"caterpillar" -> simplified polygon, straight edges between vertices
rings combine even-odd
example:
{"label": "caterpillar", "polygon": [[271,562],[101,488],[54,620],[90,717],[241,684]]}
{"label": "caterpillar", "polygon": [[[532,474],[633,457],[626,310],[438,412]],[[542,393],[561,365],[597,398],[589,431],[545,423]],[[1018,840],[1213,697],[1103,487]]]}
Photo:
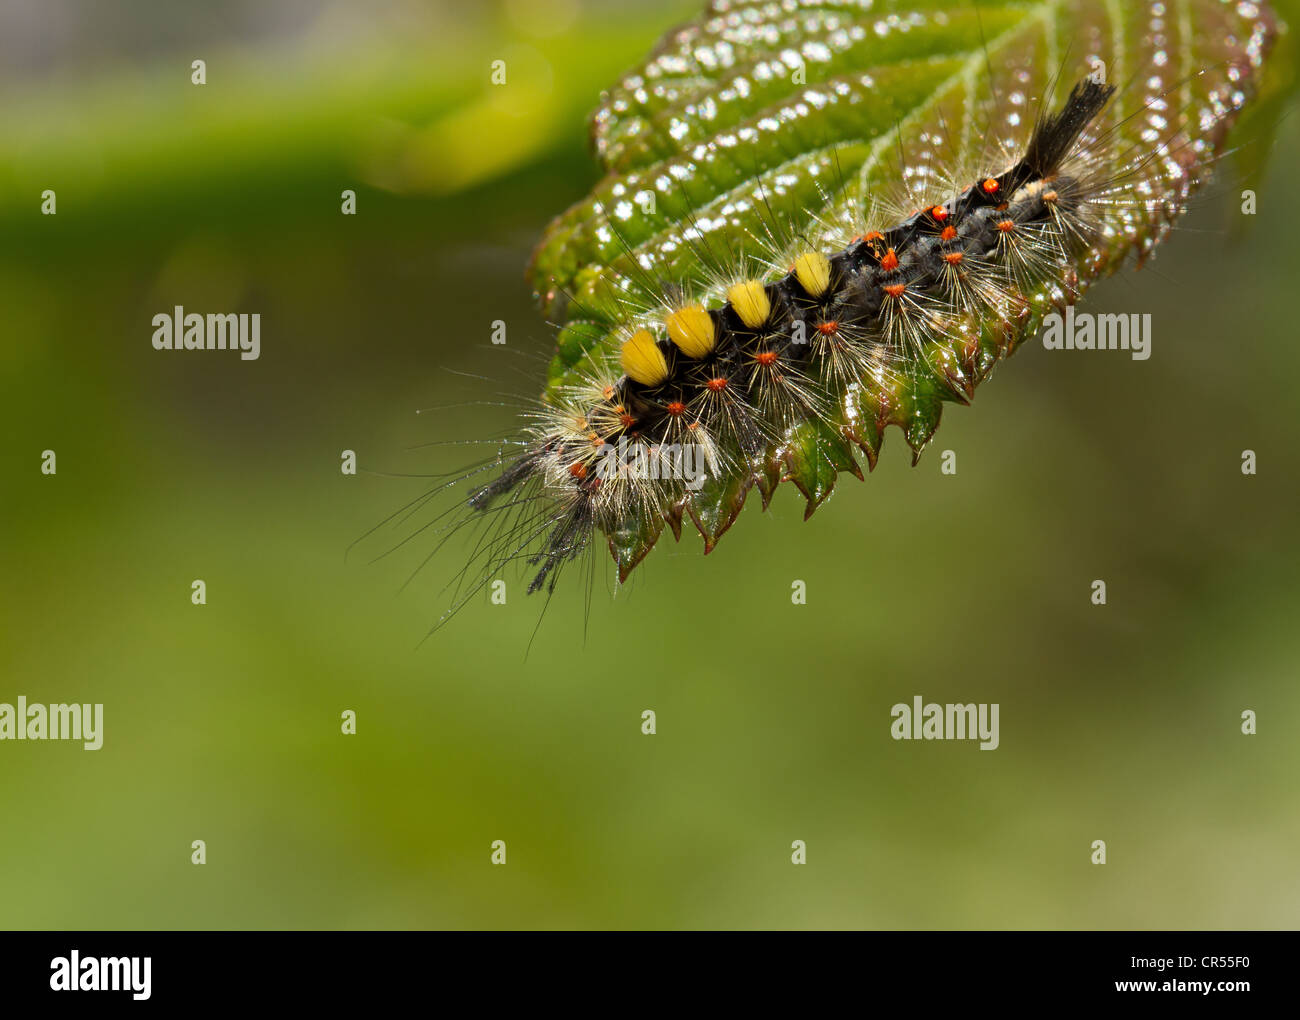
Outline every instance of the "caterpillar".
{"label": "caterpillar", "polygon": [[[596,117],[598,147],[612,174],[591,202],[556,219],[531,267],[541,303],[554,315],[567,316],[551,381],[521,432],[493,457],[400,511],[404,521],[444,490],[471,490],[427,523],[442,544],[467,528],[479,530],[470,560],[451,585],[451,605],[435,629],[509,565],[524,564],[529,592],[553,592],[564,565],[591,550],[596,533],[605,537],[623,583],[668,527],[678,539],[689,517],[711,550],[757,486],[765,508],[780,482],[793,481],[807,499],[806,518],[827,498],[840,471],[862,476],[855,450],[874,468],[885,429],[900,426],[916,458],[936,431],[943,402],[969,403],[975,389],[1051,311],[1075,304],[1089,283],[1119,268],[1131,254],[1147,259],[1208,175],[1229,125],[1250,94],[1275,28],[1265,5],[1196,0],[1211,29],[1226,28],[1216,63],[1177,79],[1170,74],[1171,37],[1190,52],[1194,35],[1187,5],[1142,4],[1144,67],[1122,90],[1107,81],[1098,10],[1115,19],[1114,4],[1076,4],[1085,73],[1053,109],[1037,43],[1017,54],[1013,32],[982,47],[994,107],[985,138],[971,137],[971,116],[956,150],[942,107],[925,123],[898,127],[902,184],[837,206],[820,181],[812,183],[821,212],[796,215],[789,230],[771,199],[807,196],[797,174],[753,166],[742,201],[734,188],[723,203],[692,205],[690,148],[656,178],[663,194],[678,201],[678,230],[658,240],[626,213],[642,168],[663,156],[636,126],[660,115],[645,75],[631,77]],[[751,14],[764,6],[717,0],[703,23],[673,36],[660,53],[698,52],[701,33],[757,45]],[[802,108],[863,104],[853,89],[866,81],[876,96],[883,75],[841,74],[824,88],[798,92]],[[677,101],[669,129],[687,136],[716,110]],[[816,27],[828,40],[853,19],[839,4]],[[740,246],[715,245],[713,223],[742,224]],[[970,61],[942,87],[972,98]],[[842,176],[843,145],[828,145],[820,168]],[[564,264],[574,246],[604,267],[591,273]],[[780,105],[765,107],[747,127],[782,118]],[[1036,117],[1027,116],[1034,81],[1042,86]],[[1120,50],[1120,25],[1112,25],[1111,45]],[[993,56],[1007,56],[996,83]],[[764,83],[750,62],[750,88]],[[952,162],[936,168],[945,145]],[[862,40],[848,33],[845,52]]]}

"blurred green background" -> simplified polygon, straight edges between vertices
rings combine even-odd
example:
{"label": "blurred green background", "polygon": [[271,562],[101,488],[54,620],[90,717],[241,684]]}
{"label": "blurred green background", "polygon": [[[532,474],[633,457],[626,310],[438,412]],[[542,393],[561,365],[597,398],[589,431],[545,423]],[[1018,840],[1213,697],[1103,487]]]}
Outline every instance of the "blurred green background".
{"label": "blurred green background", "polygon": [[[865,485],[849,479],[807,525],[796,493],[783,490],[765,515],[754,502],[707,560],[696,536],[665,540],[616,598],[603,560],[586,623],[580,570],[563,583],[528,649],[542,607],[513,577],[505,607],[477,597],[450,626],[420,645],[468,548],[451,543],[401,592],[430,542],[371,565],[345,548],[398,505],[474,454],[425,444],[498,435],[541,382],[552,334],[533,307],[521,272],[542,227],[593,183],[584,118],[600,91],[696,6],[692,2],[328,3],[21,2],[0,11],[0,414],[4,417],[0,619],[0,701],[104,702],[103,750],[59,742],[0,744],[0,926],[8,928],[695,927],[1294,927],[1300,917],[1297,580],[1300,449],[1295,293],[1300,123],[1291,105],[1275,111],[1276,147],[1259,178],[1233,160],[1149,266],[1096,287],[1089,310],[1153,312],[1154,355],[1055,353],[1030,342],[965,409],[952,408],[918,468],[895,433]],[[154,352],[150,317],[172,307],[262,312],[262,358]],[[919,694],[928,700],[1001,703],[1001,747],[891,741],[889,706]],[[486,66],[500,56],[531,85],[504,99],[488,91]],[[1260,215],[1241,232],[1241,188],[1257,189]],[[1267,124],[1238,139],[1252,155],[1273,144]],[[340,450],[357,450],[362,474],[340,474]],[[339,215],[341,189],[358,191],[358,216]],[[506,348],[488,343],[492,319],[509,322]],[[1089,604],[1092,579],[1108,581],[1109,605]],[[57,216],[39,215],[43,189],[57,190]],[[1242,710],[1258,712],[1258,736],[1239,733]],[[790,605],[792,579],[807,581],[808,605]],[[792,840],[807,841],[808,866],[790,865]],[[58,475],[40,474],[41,450],[57,451]],[[190,604],[192,579],[207,581],[208,605]],[[1109,863],[1089,863],[1092,840],[1107,840]],[[1258,451],[1258,476],[1240,474],[1245,448]],[[357,711],[358,735],[340,734],[342,710]],[[190,61],[202,58],[209,84],[190,85]],[[208,864],[190,864],[192,840],[206,840]],[[956,451],[958,474],[940,475],[943,449]],[[658,734],[640,734],[642,710],[657,712]],[[496,839],[508,844],[506,867],[488,863]]]}

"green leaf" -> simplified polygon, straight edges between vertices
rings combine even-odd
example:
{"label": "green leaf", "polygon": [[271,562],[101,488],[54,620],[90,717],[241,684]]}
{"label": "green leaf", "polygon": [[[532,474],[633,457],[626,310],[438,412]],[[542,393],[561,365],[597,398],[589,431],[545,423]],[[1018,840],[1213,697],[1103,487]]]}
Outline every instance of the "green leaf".
{"label": "green leaf", "polygon": [[[547,390],[553,398],[596,358],[612,354],[615,331],[637,317],[652,319],[670,288],[716,308],[724,303],[724,273],[772,257],[774,228],[830,253],[880,198],[943,202],[964,177],[1001,172],[1022,154],[1038,112],[1058,106],[1064,93],[1100,59],[1120,90],[1103,115],[1120,151],[1154,154],[1157,141],[1177,141],[1170,154],[1187,166],[1194,184],[1221,151],[1226,130],[1257,79],[1274,27],[1266,4],[1181,0],[1152,5],[1106,0],[959,3],[949,0],[772,3],[720,0],[697,19],[665,37],[645,62],[607,92],[592,119],[593,148],[604,173],[588,197],[554,219],[530,266],[530,279],[546,314],[564,323]],[[1108,240],[1048,297],[1038,293],[1015,319],[956,323],[952,341],[931,343],[892,383],[859,397],[832,422],[810,423],[766,454],[766,467],[746,478],[717,478],[668,513],[675,532],[685,514],[695,519],[709,548],[734,520],[750,486],[757,483],[767,499],[778,480],[791,479],[807,497],[810,512],[829,495],[839,471],[858,469],[851,450],[856,443],[873,467],[884,429],[897,424],[917,457],[939,427],[943,402],[970,400],[978,384],[1058,306],[1072,302],[1090,281],[1117,268],[1131,255],[1146,256],[1185,206],[1186,188],[1159,195],[1138,216],[1108,224]],[[619,532],[620,563],[640,558],[659,530],[641,521]],[[1169,101],[1156,120],[1146,103],[1162,91]],[[991,140],[1005,155],[987,166]],[[937,171],[925,185],[915,175],[926,168]]]}

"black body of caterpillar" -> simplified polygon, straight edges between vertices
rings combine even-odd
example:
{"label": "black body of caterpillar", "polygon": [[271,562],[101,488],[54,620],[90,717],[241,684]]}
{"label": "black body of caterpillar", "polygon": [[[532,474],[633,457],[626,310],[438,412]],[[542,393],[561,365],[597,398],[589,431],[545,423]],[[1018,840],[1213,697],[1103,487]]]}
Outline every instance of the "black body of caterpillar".
{"label": "black body of caterpillar", "polygon": [[[527,590],[541,589],[558,566],[586,549],[593,527],[601,525],[601,508],[611,479],[594,470],[594,449],[607,450],[621,438],[652,448],[724,423],[741,454],[751,458],[801,418],[821,414],[813,379],[844,373],[828,387],[842,392],[853,377],[875,366],[882,371],[903,355],[889,321],[903,314],[901,303],[939,299],[960,282],[966,265],[1009,262],[1007,245],[1017,243],[1017,232],[1059,218],[1069,222],[1081,197],[1081,182],[1061,170],[1080,138],[1112,96],[1115,87],[1088,78],[1077,84],[1059,112],[1038,121],[1022,158],[1003,173],[978,179],[957,197],[916,212],[888,230],[868,232],[833,255],[804,254],[784,277],[767,284],[749,281],[720,309],[686,309],[671,342],[640,330],[624,345],[624,376],[608,387],[572,426],[546,431],[467,500],[470,507],[481,511],[500,506],[500,497],[539,478],[555,510],[525,518],[509,534],[514,547],[499,557],[501,563],[521,556],[537,570]],[[1058,232],[1058,244],[1082,246],[1084,239],[1077,223]],[[539,551],[523,552],[540,538]],[[526,508],[530,498],[510,497]]]}

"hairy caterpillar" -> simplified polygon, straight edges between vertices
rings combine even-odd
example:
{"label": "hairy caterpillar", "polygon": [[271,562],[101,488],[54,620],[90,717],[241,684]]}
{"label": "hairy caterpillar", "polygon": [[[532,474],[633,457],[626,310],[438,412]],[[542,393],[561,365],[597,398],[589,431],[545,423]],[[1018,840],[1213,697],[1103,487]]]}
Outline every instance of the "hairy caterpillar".
{"label": "hairy caterpillar", "polygon": [[[845,72],[840,56],[866,44],[849,30],[871,4],[810,4],[821,20],[781,25],[777,34],[821,33],[837,74],[821,88],[795,88],[793,100],[754,69],[780,48],[754,27],[771,5],[718,1],[704,22],[671,37],[659,67],[690,81],[680,54],[699,52],[702,36],[724,40],[747,70],[747,94],[770,92],[750,119],[722,125],[710,144],[695,143],[701,122],[736,116],[691,98],[688,83],[648,89],[649,70],[616,89],[596,120],[598,150],[611,173],[590,202],[556,219],[532,267],[540,298],[553,314],[567,316],[548,392],[521,435],[490,461],[447,485],[472,489],[449,510],[421,525],[445,540],[467,528],[479,530],[469,563],[453,584],[451,614],[510,564],[526,564],[530,591],[553,590],[561,567],[605,536],[623,581],[669,526],[678,538],[688,517],[711,549],[757,485],[765,506],[780,482],[792,480],[807,498],[807,516],[826,499],[840,470],[861,475],[853,453],[860,450],[873,468],[887,426],[899,425],[916,457],[935,433],[943,402],[968,403],[977,385],[1053,310],[1073,305],[1088,283],[1153,250],[1207,175],[1228,127],[1250,92],[1273,30],[1263,4],[1191,0],[1178,4],[1045,3],[1028,36],[1018,21],[971,57],[911,64],[901,71]],[[818,144],[812,164],[755,160],[719,198],[697,183],[717,152],[814,110],[840,127],[903,94],[915,77],[945,100],[895,126],[901,186],[854,192],[845,178],[890,141]],[[1055,105],[1043,64],[1053,56],[1057,19],[1065,17],[1081,48],[1081,80]],[[959,12],[919,10],[871,23],[882,39],[897,28],[957,33]],[[677,214],[672,228],[656,234],[654,216],[636,216],[637,185],[652,185]],[[1201,46],[1214,61],[1192,65],[1194,9],[1209,35]],[[1105,67],[1129,69],[1123,89],[1107,83]],[[401,512],[404,521],[427,506],[436,490]],[[683,141],[676,150],[645,124]]]}

